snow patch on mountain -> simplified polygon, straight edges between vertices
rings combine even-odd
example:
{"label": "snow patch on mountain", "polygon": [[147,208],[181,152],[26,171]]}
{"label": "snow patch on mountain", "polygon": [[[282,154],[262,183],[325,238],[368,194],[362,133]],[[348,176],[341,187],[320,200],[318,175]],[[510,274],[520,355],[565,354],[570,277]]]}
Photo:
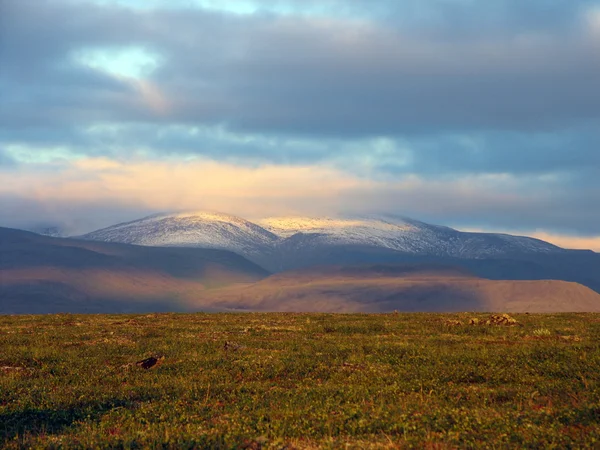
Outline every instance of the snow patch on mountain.
{"label": "snow patch on mountain", "polygon": [[379,247],[414,254],[479,258],[522,252],[547,252],[559,250],[559,248],[551,244],[533,238],[497,234],[461,232],[448,227],[429,224],[400,216],[386,215],[343,218],[272,217],[259,220],[255,222],[282,238],[289,238],[299,233],[317,235],[310,245],[361,245]]}
{"label": "snow patch on mountain", "polygon": [[388,215],[353,217],[269,217],[252,222],[233,215],[203,211],[169,214],[160,214],[102,229],[82,236],[87,239],[152,246],[187,246],[224,249],[233,251],[256,261],[262,261],[274,258],[293,258],[297,251],[317,250],[334,246],[358,246],[379,248],[417,255],[469,258],[499,257],[516,253],[530,252],[541,253],[561,251],[562,249],[546,242],[531,238],[498,234],[461,232],[448,227],[433,225],[400,216]]}
{"label": "snow patch on mountain", "polygon": [[152,215],[142,219],[113,226],[84,235],[86,239],[126,243],[150,246],[186,246],[225,249],[244,254],[252,254],[260,251],[264,247],[269,247],[279,238],[275,235],[255,224],[238,217],[226,214],[202,211],[181,213]]}
{"label": "snow patch on mountain", "polygon": [[370,233],[382,232],[380,234],[385,235],[402,230],[407,231],[413,230],[415,228],[408,224],[398,224],[364,218],[331,218],[327,217],[321,218],[297,217],[271,217],[258,220],[255,222],[275,234],[281,237],[286,238],[298,233],[316,233],[334,235],[342,237],[363,236],[365,232]]}

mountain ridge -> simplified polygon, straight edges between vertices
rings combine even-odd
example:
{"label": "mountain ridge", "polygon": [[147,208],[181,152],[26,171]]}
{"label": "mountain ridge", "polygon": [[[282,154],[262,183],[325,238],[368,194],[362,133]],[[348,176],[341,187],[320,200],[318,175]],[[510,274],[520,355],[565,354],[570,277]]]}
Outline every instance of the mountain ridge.
{"label": "mountain ridge", "polygon": [[194,248],[148,247],[124,244],[49,237],[21,230],[0,228],[0,314],[25,313],[90,312],[94,313],[107,312],[186,311],[203,291],[227,285],[257,281],[268,275],[267,271],[237,254],[223,250]]}
{"label": "mountain ridge", "polygon": [[311,236],[318,245],[358,245],[385,248],[409,254],[426,254],[475,258],[519,252],[559,252],[565,250],[550,243],[534,238],[504,234],[463,232],[445,226],[433,225],[412,219],[389,215],[315,218],[298,216],[282,217],[272,217],[250,221],[237,216],[212,212],[199,211],[191,212],[158,214],[94,231],[80,237],[84,239],[129,243],[142,245],[179,246],[196,246],[208,248],[221,248],[238,252],[250,258],[253,254],[284,248],[287,240],[297,235]]}
{"label": "mountain ridge", "polygon": [[398,215],[340,216],[314,218],[298,216],[261,218],[250,221],[236,216],[209,212],[189,212],[156,215],[107,228],[84,235],[83,239],[125,242],[141,245],[188,246],[220,248],[237,253],[273,273],[313,266],[415,263],[438,263],[466,269],[481,277],[498,280],[536,280],[553,279],[580,283],[600,293],[600,255],[591,251],[567,250],[535,238],[494,233],[464,232],[443,226],[430,224]]}
{"label": "mountain ridge", "polygon": [[[271,274],[238,254],[226,250],[181,247],[156,247],[63,238],[53,238],[23,231],[0,228],[0,313],[45,313],[68,312],[74,313],[174,311],[300,311],[333,312],[446,311],[506,311],[553,312],[600,311],[600,295],[585,286],[560,279],[560,270],[536,260],[492,259],[464,260],[401,254],[392,250],[341,246],[312,249],[304,244],[312,235],[295,234],[286,241],[298,241],[309,264],[293,270]],[[596,264],[592,254],[567,253],[568,265],[575,274],[585,273],[585,265]],[[324,266],[312,264],[316,261],[328,263]],[[303,255],[295,251],[291,256],[298,257]]]}

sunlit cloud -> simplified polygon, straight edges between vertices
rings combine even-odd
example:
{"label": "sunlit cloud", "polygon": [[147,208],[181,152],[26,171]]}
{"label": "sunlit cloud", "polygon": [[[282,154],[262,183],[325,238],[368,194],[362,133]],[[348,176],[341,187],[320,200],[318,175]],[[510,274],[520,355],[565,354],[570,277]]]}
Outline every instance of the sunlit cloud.
{"label": "sunlit cloud", "polygon": [[596,37],[600,38],[600,6],[597,6],[590,8],[586,11],[584,16],[586,24],[590,33]]}
{"label": "sunlit cloud", "polygon": [[79,64],[120,77],[135,78],[145,78],[161,65],[160,56],[141,47],[131,46],[126,47],[104,48],[87,48],[81,49],[75,52],[74,57],[75,61]]}
{"label": "sunlit cloud", "polygon": [[[523,195],[523,181],[509,175],[475,175],[467,178],[428,180],[414,174],[378,181],[329,166],[268,164],[251,167],[199,158],[187,161],[117,160],[106,158],[83,158],[29,167],[19,172],[3,174],[3,182],[0,186],[0,205],[6,216],[0,219],[0,226],[10,224],[6,221],[25,214],[45,222],[71,222],[78,233],[126,220],[132,220],[153,212],[206,210],[230,213],[250,219],[286,215],[330,216],[392,213],[448,225],[445,218],[484,217],[493,218],[508,217],[507,224],[514,220],[509,216],[517,214],[534,221],[547,206],[543,192],[533,191]],[[546,237],[557,244],[577,248],[596,247],[598,237],[576,239],[567,234],[555,233],[542,234],[534,228],[518,233]],[[90,216],[90,208],[98,210]]]}
{"label": "sunlit cloud", "polygon": [[137,80],[133,83],[140,94],[143,104],[147,106],[151,111],[159,115],[166,115],[172,110],[172,103],[160,89],[154,83],[144,80]]}
{"label": "sunlit cloud", "polygon": [[123,163],[103,158],[88,158],[75,161],[51,171],[10,174],[0,188],[0,193],[17,195],[41,202],[47,201],[52,202],[60,201],[73,204],[89,202],[112,202],[116,205],[131,205],[156,210],[209,210],[222,211],[251,216],[306,209],[309,205],[313,209],[333,208],[341,194],[350,190],[368,186],[373,182],[349,177],[333,169],[314,167],[264,165],[256,168],[240,167],[208,160],[181,162],[168,162],[145,161]]}
{"label": "sunlit cloud", "polygon": [[530,236],[547,241],[564,248],[573,249],[587,249],[597,251],[595,252],[600,252],[600,236],[585,237],[581,236],[560,235],[551,233],[541,232],[535,232]]}
{"label": "sunlit cloud", "polygon": [[74,59],[78,64],[103,73],[113,77],[127,85],[131,86],[139,95],[143,105],[156,114],[165,115],[171,110],[172,104],[156,83],[152,82],[149,77],[162,63],[160,56],[142,47],[134,46],[124,46],[126,47],[90,48],[80,49],[74,53]]}

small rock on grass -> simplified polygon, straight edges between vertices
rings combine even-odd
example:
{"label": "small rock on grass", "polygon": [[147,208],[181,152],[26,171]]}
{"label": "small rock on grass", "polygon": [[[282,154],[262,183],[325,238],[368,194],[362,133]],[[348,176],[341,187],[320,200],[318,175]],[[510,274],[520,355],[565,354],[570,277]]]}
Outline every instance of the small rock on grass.
{"label": "small rock on grass", "polygon": [[139,367],[141,367],[145,369],[149,369],[161,365],[164,359],[164,355],[154,355],[150,357],[140,361],[137,361],[135,364]]}
{"label": "small rock on grass", "polygon": [[488,320],[486,322],[487,325],[505,325],[509,326],[512,325],[516,325],[519,323],[513,318],[507,314],[492,314]]}
{"label": "small rock on grass", "polygon": [[510,315],[505,313],[506,314],[492,314],[488,319],[484,321],[477,318],[471,318],[469,321],[469,325],[505,325],[503,326],[519,325],[516,319],[512,318]]}
{"label": "small rock on grass", "polygon": [[165,358],[165,355],[155,354],[145,359],[135,362],[128,363],[121,366],[121,368],[129,368],[135,366],[140,367],[144,369],[149,369],[154,368],[160,366]]}

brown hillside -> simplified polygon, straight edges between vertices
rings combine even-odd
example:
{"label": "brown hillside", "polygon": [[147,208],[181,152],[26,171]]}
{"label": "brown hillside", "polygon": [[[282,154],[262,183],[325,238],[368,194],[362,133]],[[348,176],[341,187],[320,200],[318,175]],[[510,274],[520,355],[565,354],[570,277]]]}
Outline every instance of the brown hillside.
{"label": "brown hillside", "polygon": [[478,278],[461,271],[427,267],[410,269],[404,266],[397,268],[392,267],[375,269],[367,267],[362,274],[359,268],[326,268],[297,271],[274,275],[251,285],[228,288],[203,293],[199,302],[225,308],[276,311],[355,312],[418,311],[446,312],[463,311],[550,312],[600,312],[600,295],[588,288],[576,283],[552,280],[532,281],[497,281]]}
{"label": "brown hillside", "polygon": [[190,303],[195,305],[201,293],[207,289],[241,283],[255,282],[269,275],[266,271],[236,254],[219,250],[176,248],[158,248],[84,241],[48,237],[22,231],[0,228],[0,313],[100,312],[105,313],[153,311],[188,311]]}

